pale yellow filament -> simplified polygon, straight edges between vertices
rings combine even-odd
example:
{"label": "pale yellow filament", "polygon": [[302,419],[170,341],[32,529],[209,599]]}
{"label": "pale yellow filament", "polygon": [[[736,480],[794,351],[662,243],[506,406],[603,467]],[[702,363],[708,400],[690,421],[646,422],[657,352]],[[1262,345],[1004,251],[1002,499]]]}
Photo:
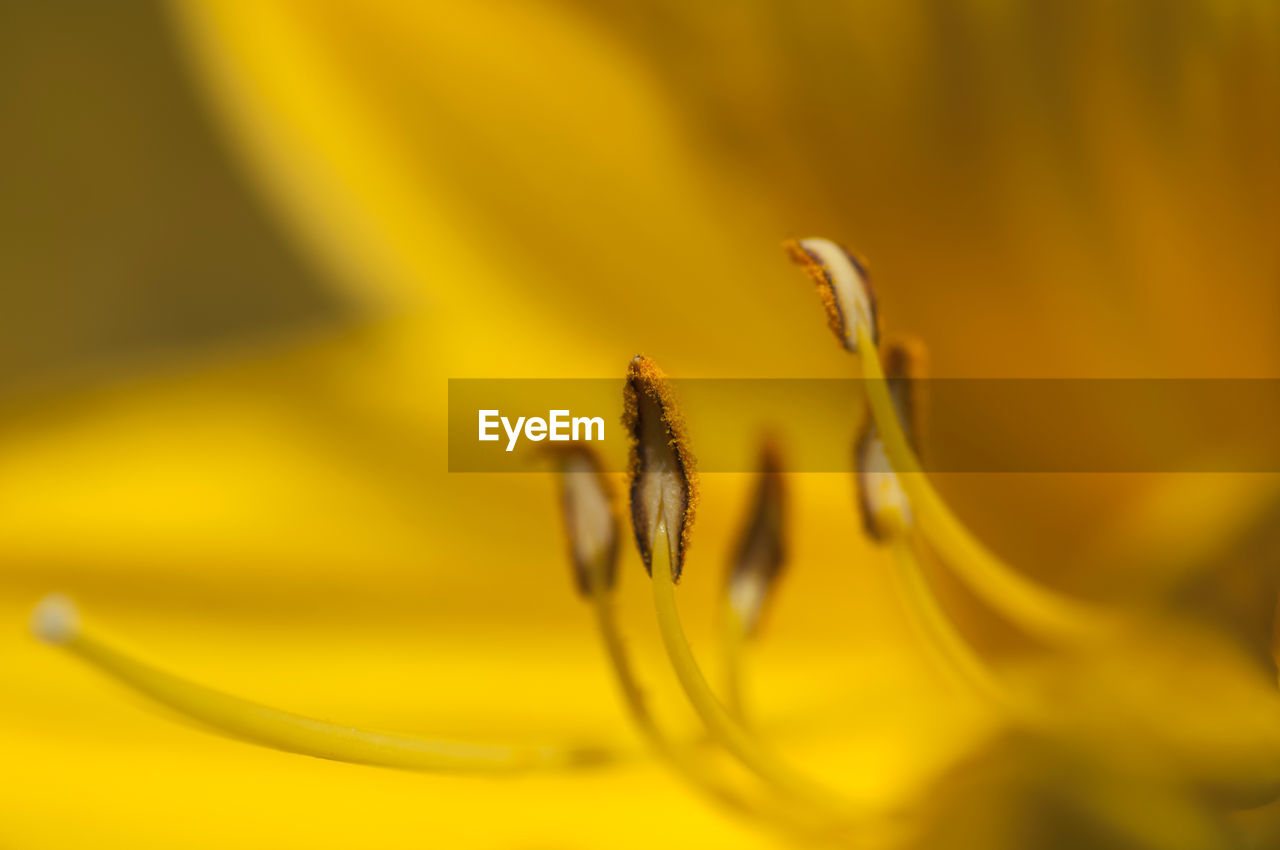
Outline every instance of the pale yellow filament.
{"label": "pale yellow filament", "polygon": [[670,545],[664,525],[659,526],[652,564],[652,586],[660,631],[668,656],[687,698],[712,736],[746,767],[792,799],[805,802],[840,818],[855,818],[866,814],[852,801],[797,771],[759,741],[735,719],[718,699],[703,675],[687,642],[675,598],[675,587],[671,567]]}
{"label": "pale yellow filament", "polygon": [[299,754],[345,762],[444,773],[508,773],[579,766],[603,760],[600,749],[545,746],[488,745],[456,742],[402,733],[374,731],[285,712],[199,685],[150,665],[117,648],[80,624],[73,614],[58,625],[56,634],[42,634],[47,640],[61,646],[115,680],[181,714],[214,729],[248,741]]}
{"label": "pale yellow filament", "polygon": [[914,627],[942,673],[956,685],[1001,709],[1009,708],[1009,699],[1005,691],[984,662],[957,631],[931,591],[923,574],[918,554],[907,532],[898,535],[891,545],[894,561],[895,584]]}
{"label": "pale yellow filament", "polygon": [[612,594],[597,585],[591,596],[599,633],[631,719],[650,748],[690,785],[730,811],[777,830],[786,837],[805,841],[808,846],[838,841],[840,836],[828,819],[773,798],[747,794],[730,782],[687,744],[678,741],[662,729],[649,710],[627,654],[614,612]]}
{"label": "pale yellow filament", "polygon": [[1062,596],[1022,576],[1002,561],[964,527],[929,483],[907,441],[890,397],[882,366],[868,330],[861,322],[857,328],[858,346],[867,397],[888,457],[908,497],[917,526],[947,563],[974,591],[996,609],[1033,634],[1051,641],[1077,641],[1095,639],[1115,628],[1112,617],[1087,604]]}
{"label": "pale yellow filament", "polygon": [[751,807],[713,771],[703,762],[693,757],[688,748],[674,740],[663,731],[649,710],[640,685],[631,666],[613,610],[612,595],[607,591],[596,588],[591,597],[598,630],[612,670],[622,693],[623,701],[633,722],[647,743],[676,770],[693,784],[706,791],[713,797],[739,811],[750,811]]}

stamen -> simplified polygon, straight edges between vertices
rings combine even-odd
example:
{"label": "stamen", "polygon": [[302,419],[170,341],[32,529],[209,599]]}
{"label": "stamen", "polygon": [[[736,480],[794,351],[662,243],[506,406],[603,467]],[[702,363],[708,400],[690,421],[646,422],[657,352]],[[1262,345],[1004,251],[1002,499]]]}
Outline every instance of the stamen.
{"label": "stamen", "polygon": [[860,322],[871,329],[873,343],[879,343],[879,329],[876,296],[864,265],[858,258],[842,246],[829,240],[820,238],[788,239],[783,246],[793,261],[802,266],[816,285],[827,313],[829,327],[848,351],[858,352],[856,328]]}
{"label": "stamen", "polygon": [[742,721],[745,717],[742,668],[745,643],[758,632],[762,612],[782,571],[786,556],[785,533],[785,489],[778,447],[773,440],[767,440],[761,447],[758,481],[749,516],[743,529],[727,575],[725,593],[725,606],[721,620],[721,640],[726,680],[725,698],[733,715]]}
{"label": "stamen", "polygon": [[890,463],[905,491],[920,529],[962,578],[991,605],[1032,633],[1049,640],[1077,640],[1092,639],[1112,630],[1115,624],[1109,616],[1087,604],[1066,598],[1024,577],[1003,562],[970,533],[952,513],[930,484],[907,441],[887,386],[884,372],[868,329],[859,324],[858,335],[865,344],[860,350],[863,376],[868,399]]}
{"label": "stamen", "polygon": [[[983,661],[958,632],[936,600],[920,567],[918,538],[910,534],[913,519],[910,503],[886,454],[872,412],[868,409],[856,445],[858,495],[865,530],[874,541],[891,544],[895,565],[893,573],[899,598],[919,639],[942,674],[963,690],[974,691],[980,698],[999,707],[1007,707],[1007,697]],[[926,356],[923,344],[915,340],[896,340],[886,343],[885,370],[888,393],[908,443],[915,447],[921,428],[923,403],[918,381],[924,377]]]}
{"label": "stamen", "polygon": [[350,763],[447,773],[503,773],[585,766],[602,762],[605,754],[597,748],[576,747],[484,745],[447,741],[408,734],[367,730],[285,712],[192,683],[137,659],[110,644],[82,624],[73,603],[61,596],[49,596],[36,607],[32,619],[32,630],[39,639],[64,648],[122,684],[191,719],[236,738],[298,754]]}
{"label": "stamen", "polygon": [[1010,709],[1010,698],[984,662],[955,628],[930,589],[922,570],[918,542],[903,531],[893,535],[894,574],[896,587],[903,604],[920,639],[932,656],[941,673],[962,689],[971,691],[990,704],[1003,709]]}
{"label": "stamen", "polygon": [[1086,604],[1062,596],[1027,579],[1002,562],[963,526],[933,489],[915,457],[894,406],[877,349],[879,334],[874,297],[861,265],[848,252],[828,240],[808,239],[784,244],[793,259],[802,265],[818,283],[831,325],[845,348],[860,354],[867,398],[883,445],[885,459],[870,453],[865,459],[867,469],[881,476],[892,471],[907,499],[901,500],[883,476],[870,480],[870,495],[884,503],[884,518],[893,518],[891,507],[896,501],[910,510],[910,516],[897,512],[901,519],[915,524],[966,582],[991,605],[1034,634],[1050,640],[1090,640],[1115,629],[1115,619]]}
{"label": "stamen", "polygon": [[[653,594],[660,631],[668,656],[686,696],[712,736],[747,768],[794,800],[808,802],[836,816],[845,818],[865,816],[865,812],[841,795],[798,772],[758,740],[732,716],[715,695],[702,673],[685,636],[675,597],[674,567],[670,559],[670,547],[658,546],[652,571]],[[658,533],[665,535],[665,526]]]}
{"label": "stamen", "polygon": [[[865,530],[874,541],[891,544],[895,565],[893,573],[899,597],[919,639],[943,675],[963,690],[973,691],[983,700],[1002,708],[1007,707],[1008,699],[989,669],[958,632],[935,598],[920,567],[919,539],[910,534],[913,519],[910,504],[886,453],[873,416],[869,408],[856,444],[858,494]],[[923,344],[915,340],[896,340],[886,343],[884,364],[888,393],[907,442],[915,448],[921,428],[923,403],[918,381],[924,378],[926,355]]]}
{"label": "stamen", "polygon": [[[890,538],[890,529],[909,529],[913,523],[911,506],[885,451],[872,412],[868,409],[855,445],[856,475],[859,505],[865,531],[873,540],[884,542]],[[887,344],[886,369],[889,393],[909,443],[916,445],[921,415],[921,405],[916,381],[923,378],[925,357],[923,345],[915,341],[896,340]]]}
{"label": "stamen", "polygon": [[728,810],[793,836],[798,834],[811,838],[822,838],[830,825],[776,800],[746,794],[700,758],[689,747],[664,730],[650,710],[626,649],[613,605],[617,551],[616,515],[613,509],[612,492],[597,454],[585,445],[575,445],[558,453],[566,527],[570,540],[570,555],[581,591],[591,600],[598,632],[630,718],[649,747],[685,781]]}
{"label": "stamen", "polygon": [[771,590],[781,575],[786,556],[784,517],[785,505],[785,489],[778,447],[771,439],[761,447],[758,481],[750,514],[741,534],[728,575],[726,596],[729,607],[738,618],[747,636],[753,636],[758,628],[762,612]]}
{"label": "stamen", "polygon": [[631,362],[624,391],[624,424],[631,436],[630,463],[630,501],[635,537],[646,569],[650,571],[659,527],[664,525],[675,533],[667,543],[675,547],[670,557],[674,567],[674,579],[678,582],[689,541],[696,504],[695,462],[688,450],[683,421],[678,414],[666,376],[652,361],[639,354]]}
{"label": "stamen", "polygon": [[561,488],[561,500],[571,562],[579,591],[585,596],[591,596],[598,590],[611,591],[616,583],[618,552],[618,523],[615,508],[615,494],[597,454],[583,444],[574,444],[557,451]]}
{"label": "stamen", "polygon": [[[693,464],[682,429],[670,426],[679,419],[663,375],[651,362],[638,357],[632,362],[628,377],[625,418],[632,436],[632,518],[637,542],[651,577],[659,627],[667,653],[687,698],[713,737],[750,770],[794,800],[816,806],[841,819],[864,814],[839,795],[799,773],[752,736],[723,706],[705,679],[685,638],[674,594],[688,537],[687,506],[697,498],[693,483],[682,472]],[[667,516],[674,516],[680,524],[676,535],[669,532]],[[669,501],[674,500],[679,510],[672,511]]]}
{"label": "stamen", "polygon": [[677,739],[664,729],[650,710],[644,696],[644,691],[628,655],[614,609],[612,595],[598,588],[591,597],[598,631],[629,716],[640,734],[652,751],[693,788],[701,792],[727,810],[793,836],[797,834],[811,838],[821,837],[830,830],[832,824],[782,800],[745,793],[710,764],[699,758],[690,745]]}

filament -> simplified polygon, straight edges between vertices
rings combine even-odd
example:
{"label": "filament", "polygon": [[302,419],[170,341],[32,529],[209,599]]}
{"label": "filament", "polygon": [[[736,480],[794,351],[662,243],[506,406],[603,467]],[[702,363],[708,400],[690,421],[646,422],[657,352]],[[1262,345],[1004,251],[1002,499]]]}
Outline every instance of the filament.
{"label": "filament", "polygon": [[1096,638],[1114,626],[1111,618],[1089,605],[1064,597],[1025,578],[1002,561],[969,531],[950,510],[929,482],[907,441],[892,404],[879,358],[866,327],[860,322],[857,329],[864,382],[869,403],[888,456],[906,492],[919,528],[956,572],[988,603],[1030,632],[1045,639],[1076,641]]}
{"label": "filament", "polygon": [[795,800],[808,802],[826,811],[846,817],[861,814],[847,799],[798,772],[763,745],[734,718],[715,695],[702,673],[686,639],[675,599],[675,587],[672,573],[670,546],[665,527],[659,526],[652,571],[653,594],[660,631],[668,656],[684,691],[692,706],[714,738],[751,771]]}
{"label": "filament", "polygon": [[894,578],[900,595],[915,628],[943,674],[955,684],[998,707],[1008,707],[1008,697],[987,666],[954,627],[929,588],[921,567],[915,541],[911,539],[909,533],[899,533],[891,546],[894,559]]}
{"label": "filament", "polygon": [[769,798],[753,797],[743,793],[704,761],[697,758],[688,746],[675,740],[661,728],[649,709],[631,664],[619,631],[610,593],[597,584],[590,595],[599,633],[630,718],[650,748],[688,783],[730,811],[773,827],[794,838],[825,842],[839,837],[831,831],[830,823]]}
{"label": "filament", "polygon": [[690,757],[687,748],[677,743],[664,733],[650,712],[626,651],[614,614],[611,595],[597,587],[591,594],[592,605],[599,633],[607,654],[610,665],[622,693],[624,703],[632,720],[648,744],[691,782],[709,792],[716,798],[740,811],[750,808],[700,762]]}
{"label": "filament", "polygon": [[604,760],[600,749],[541,746],[490,745],[456,742],[402,733],[368,730],[285,712],[193,683],[142,661],[117,648],[81,624],[73,606],[64,597],[49,597],[36,608],[32,627],[42,640],[62,647],[120,683],[189,718],[240,739],[294,753],[342,762],[444,773],[504,773],[583,766]]}

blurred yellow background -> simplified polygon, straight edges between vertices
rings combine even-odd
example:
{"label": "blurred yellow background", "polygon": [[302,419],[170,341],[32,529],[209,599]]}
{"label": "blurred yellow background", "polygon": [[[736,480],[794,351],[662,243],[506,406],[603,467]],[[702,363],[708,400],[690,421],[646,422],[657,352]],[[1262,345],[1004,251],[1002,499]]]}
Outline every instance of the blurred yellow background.
{"label": "blurred yellow background", "polygon": [[[887,330],[922,337],[939,377],[1279,377],[1280,6],[1266,0],[779,2],[187,2],[5,3],[0,11],[0,213],[0,612],[1,846],[167,847],[743,847],[770,843],[701,802],[644,757],[626,725],[582,604],[573,594],[549,477],[446,473],[446,379],[453,377],[618,377],[639,350],[677,377],[846,377],[854,363],[833,345],[812,294],[777,249],[787,235],[827,234],[868,257]],[[927,670],[890,598],[882,554],[863,541],[848,479],[810,474],[794,481],[793,565],[751,670],[762,728],[796,759],[873,802],[910,800],[993,734],[990,717]],[[977,531],[1032,576],[1106,598],[1160,597],[1187,608],[1270,665],[1275,476],[965,476],[938,481]],[[161,664],[274,705],[351,722],[479,739],[541,740],[583,730],[636,756],[592,775],[496,780],[434,777],[335,764],[249,747],[175,722],[25,635],[29,606],[49,589],[72,593],[92,617]],[[682,594],[697,648],[712,662],[711,615],[751,479],[708,475]],[[661,711],[692,730],[659,653],[638,561],[628,546],[622,565],[623,619]],[[941,589],[978,644],[995,653],[1027,649],[952,583]],[[1149,423],[1174,434],[1197,413]]]}

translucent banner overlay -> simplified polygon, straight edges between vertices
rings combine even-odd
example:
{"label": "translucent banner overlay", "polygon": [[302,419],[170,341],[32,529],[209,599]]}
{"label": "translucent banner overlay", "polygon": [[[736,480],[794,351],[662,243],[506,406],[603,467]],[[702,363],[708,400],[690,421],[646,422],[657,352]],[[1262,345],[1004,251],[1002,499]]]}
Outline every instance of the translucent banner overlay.
{"label": "translucent banner overlay", "polygon": [[[935,472],[1280,472],[1280,379],[1051,379],[929,379],[915,382],[924,413],[920,452],[923,469]],[[761,439],[770,434],[782,445],[790,471],[847,473],[853,470],[853,442],[867,414],[862,380],[810,379],[684,379],[671,382],[687,424],[691,446],[702,472],[753,472]],[[544,380],[456,379],[449,380],[449,471],[454,472],[523,472],[547,470],[547,448],[566,445],[574,435],[596,448],[610,471],[625,471],[628,441],[621,422],[622,380]],[[491,439],[480,439],[483,417]]]}

